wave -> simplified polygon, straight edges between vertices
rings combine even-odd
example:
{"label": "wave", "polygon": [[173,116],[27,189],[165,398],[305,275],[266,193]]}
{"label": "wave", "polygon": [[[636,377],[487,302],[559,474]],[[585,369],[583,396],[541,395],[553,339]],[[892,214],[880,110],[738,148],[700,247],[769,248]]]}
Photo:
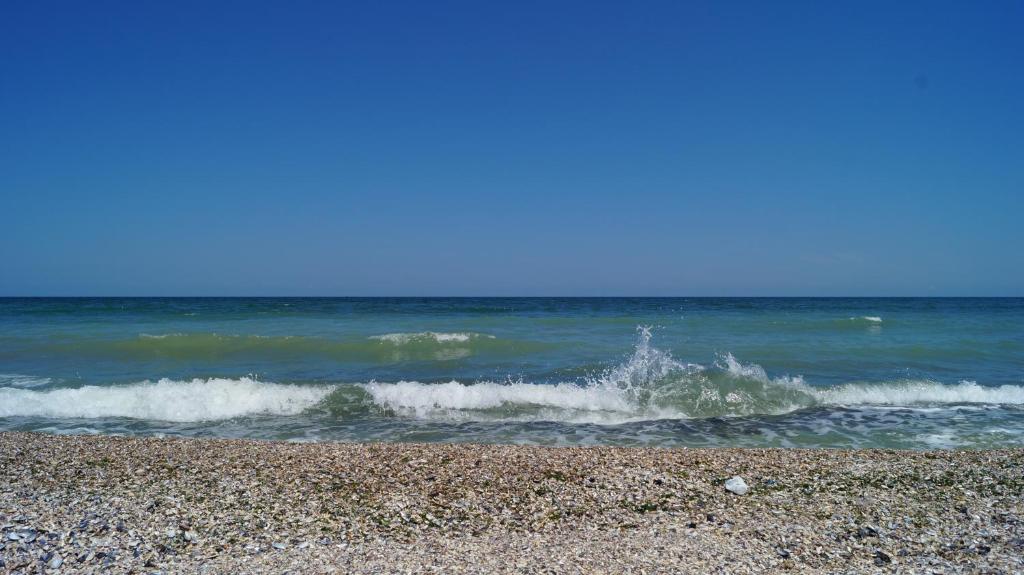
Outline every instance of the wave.
{"label": "wave", "polygon": [[855,322],[864,322],[872,324],[879,324],[883,322],[882,318],[878,316],[861,316],[857,317],[850,317],[849,320]]}
{"label": "wave", "polygon": [[1002,405],[1024,405],[1024,386],[1006,385],[995,387],[984,387],[972,381],[965,381],[955,385],[950,385],[929,381],[915,381],[911,380],[886,384],[848,384],[831,388],[812,390],[820,404],[846,406],[865,406],[869,405],[888,406],[947,405],[983,404]]}
{"label": "wave", "polygon": [[467,385],[456,381],[437,384],[404,381],[396,383],[370,383],[362,386],[376,405],[399,415],[430,419],[440,419],[467,421],[478,420],[544,420],[578,422],[623,421],[635,415],[642,419],[635,406],[627,397],[599,388],[566,383],[552,385],[517,382],[504,383],[484,382]]}
{"label": "wave", "polygon": [[53,382],[52,378],[41,377],[19,374],[0,374],[0,387],[33,388],[46,386]]}
{"label": "wave", "polygon": [[520,382],[481,382],[468,384],[455,381],[436,384],[407,381],[395,383],[370,383],[362,386],[376,406],[400,415],[430,419],[544,421],[612,423],[657,419],[682,419],[760,415],[779,415],[802,409],[819,407],[916,406],[942,406],[976,404],[1024,405],[1024,386],[985,387],[972,382],[949,385],[931,381],[898,381],[875,384],[853,383],[827,388],[812,387],[799,376],[770,377],[763,366],[742,363],[729,353],[722,354],[712,367],[677,361],[666,352],[651,346],[651,330],[641,327],[636,348],[627,362],[580,383],[538,384]]}
{"label": "wave", "polygon": [[570,423],[596,423],[613,424],[662,419],[699,419],[713,417],[760,416],[782,415],[803,409],[830,407],[882,407],[913,408],[919,406],[1024,405],[1024,387],[1007,385],[988,389],[971,382],[951,386],[933,382],[906,382],[890,384],[851,384],[832,389],[821,390],[796,386],[784,389],[740,390],[717,390],[704,387],[689,393],[677,393],[678,403],[665,396],[659,400],[640,402],[616,390],[565,383],[554,385],[516,382],[504,383],[485,382],[468,384],[452,381],[438,384],[416,382],[372,383],[362,386],[370,395],[375,406],[399,416],[456,421],[556,421]]}
{"label": "wave", "polygon": [[165,379],[120,386],[89,386],[41,391],[10,388],[0,388],[0,417],[25,416],[52,418],[128,418],[176,422],[194,422],[229,419],[252,415],[296,415],[321,402],[334,388],[330,386],[301,386],[259,382],[249,378],[178,381]]}
{"label": "wave", "polygon": [[409,343],[418,342],[455,343],[463,343],[477,339],[496,339],[495,336],[485,334],[469,333],[417,332],[419,333],[392,333],[372,336],[368,339],[399,345],[404,345]]}
{"label": "wave", "polygon": [[186,333],[140,334],[137,338],[118,340],[98,340],[49,343],[43,351],[55,351],[60,354],[133,360],[166,359],[186,361],[195,360],[217,360],[230,357],[287,360],[315,357],[344,361],[382,363],[409,361],[446,361],[482,354],[505,356],[514,356],[548,349],[550,345],[536,342],[501,339],[487,334],[467,333],[422,332],[418,333],[393,333],[357,339],[339,340],[318,337],[298,336],[230,335],[211,333]]}
{"label": "wave", "polygon": [[[324,414],[342,419],[361,417],[405,417],[449,421],[549,421],[612,424],[646,420],[779,415],[803,409],[845,407],[938,407],[977,405],[1024,405],[1024,386],[1007,385],[988,387],[969,381],[951,385],[921,379],[875,383],[856,382],[832,387],[813,387],[800,376],[770,376],[761,365],[742,363],[730,353],[721,354],[711,366],[679,361],[651,344],[651,329],[640,328],[634,352],[621,364],[580,381],[551,384],[519,381],[466,383],[455,381],[436,383],[410,381],[325,385],[291,385],[256,381],[251,378],[145,382],[119,386],[90,386],[39,391],[7,385],[0,387],[0,417],[91,418],[116,417],[179,422],[213,421],[256,415]],[[413,339],[435,339],[422,334],[411,334]],[[467,343],[449,339],[455,345]]]}

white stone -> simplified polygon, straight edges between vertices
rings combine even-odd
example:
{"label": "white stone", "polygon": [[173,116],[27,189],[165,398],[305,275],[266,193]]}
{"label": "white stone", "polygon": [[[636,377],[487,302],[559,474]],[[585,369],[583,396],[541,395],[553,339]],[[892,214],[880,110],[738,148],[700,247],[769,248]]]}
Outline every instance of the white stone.
{"label": "white stone", "polygon": [[749,491],[749,487],[742,477],[736,476],[729,479],[725,482],[725,489],[738,495],[744,495]]}

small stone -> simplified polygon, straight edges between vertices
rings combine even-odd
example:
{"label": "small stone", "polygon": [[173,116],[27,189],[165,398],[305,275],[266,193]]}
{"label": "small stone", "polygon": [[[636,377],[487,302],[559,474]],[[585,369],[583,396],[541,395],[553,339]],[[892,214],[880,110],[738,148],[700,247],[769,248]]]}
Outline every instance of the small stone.
{"label": "small stone", "polygon": [[286,544],[281,542],[274,542],[272,545],[273,548],[280,550],[282,550],[286,548]]}
{"label": "small stone", "polygon": [[879,550],[875,552],[874,557],[874,565],[879,566],[885,565],[891,563],[892,560],[890,556],[884,552]]}
{"label": "small stone", "polygon": [[61,556],[57,555],[50,559],[47,565],[49,569],[56,569],[60,568],[63,563],[63,560]]}
{"label": "small stone", "polygon": [[856,536],[858,538],[875,537],[879,536],[876,530],[870,527],[860,527],[857,529]]}
{"label": "small stone", "polygon": [[725,489],[738,495],[744,495],[749,491],[749,487],[742,477],[738,476],[735,476],[725,482]]}

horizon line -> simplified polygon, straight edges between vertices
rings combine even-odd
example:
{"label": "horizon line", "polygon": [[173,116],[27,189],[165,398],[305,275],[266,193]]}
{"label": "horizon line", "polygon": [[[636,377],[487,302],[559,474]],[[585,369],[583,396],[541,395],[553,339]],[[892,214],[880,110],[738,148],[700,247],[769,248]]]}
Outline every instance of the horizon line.
{"label": "horizon line", "polygon": [[1024,295],[0,295],[0,299],[759,299],[959,299],[1023,299]]}

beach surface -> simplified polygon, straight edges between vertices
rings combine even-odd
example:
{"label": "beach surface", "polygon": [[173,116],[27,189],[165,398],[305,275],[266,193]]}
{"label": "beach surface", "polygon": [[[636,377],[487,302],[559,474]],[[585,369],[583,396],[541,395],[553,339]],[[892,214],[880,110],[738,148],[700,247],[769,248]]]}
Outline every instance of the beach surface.
{"label": "beach surface", "polygon": [[[0,433],[0,571],[87,573],[472,573],[865,572],[1024,572],[1024,450],[932,451],[550,447],[463,444],[313,443]],[[750,487],[745,496],[726,491],[724,481],[738,474]]]}

